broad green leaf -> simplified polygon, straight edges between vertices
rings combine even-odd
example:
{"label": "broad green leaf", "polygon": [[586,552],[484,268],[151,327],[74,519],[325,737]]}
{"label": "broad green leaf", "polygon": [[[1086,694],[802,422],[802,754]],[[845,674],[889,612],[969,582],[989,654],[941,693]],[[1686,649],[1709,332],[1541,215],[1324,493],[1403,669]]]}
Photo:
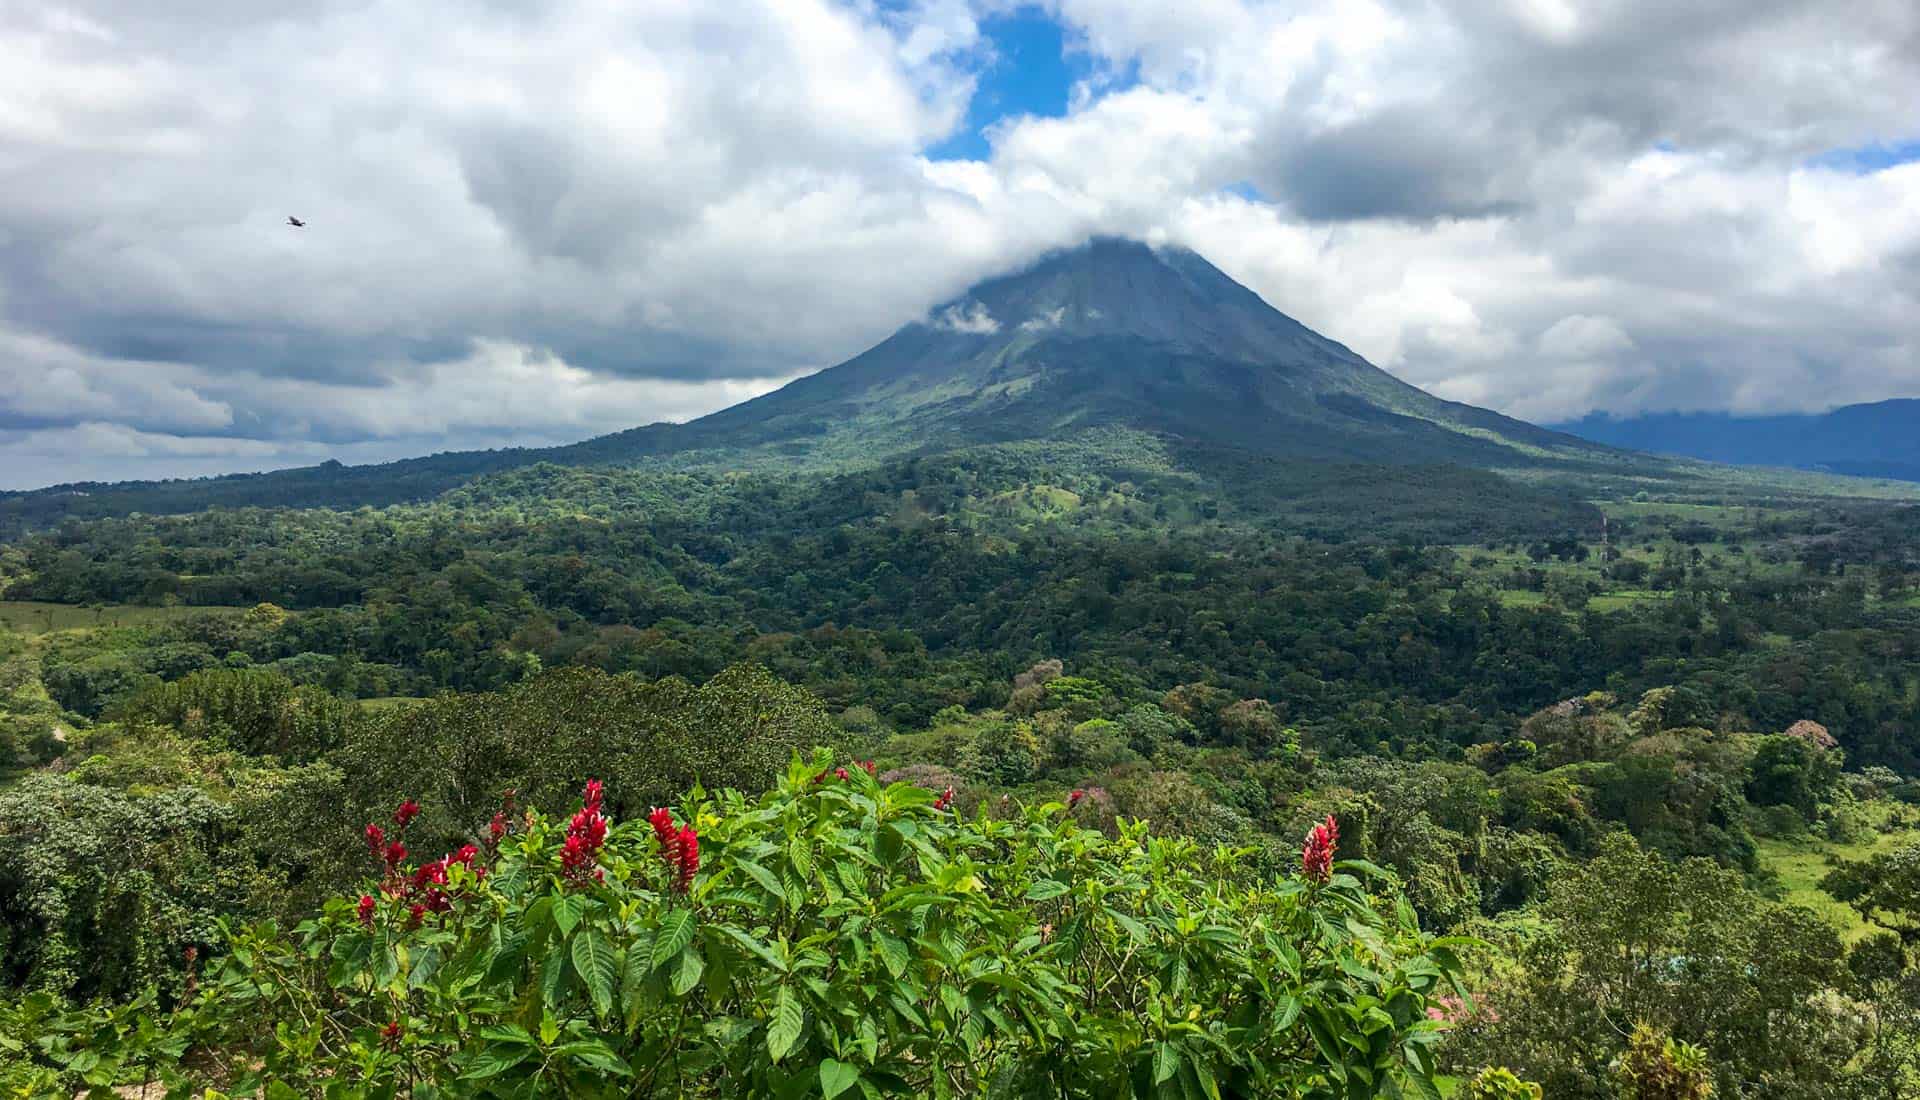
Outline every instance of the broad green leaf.
{"label": "broad green leaf", "polygon": [[1027,900],[1045,900],[1061,896],[1069,892],[1070,888],[1067,884],[1051,879],[1038,879],[1027,890],[1025,896]]}
{"label": "broad green leaf", "polygon": [[679,955],[672,965],[669,987],[674,996],[683,996],[698,984],[704,970],[704,961],[699,952],[690,944]]}
{"label": "broad green leaf", "polygon": [[708,925],[718,929],[757,957],[779,972],[785,973],[788,969],[788,965],[772,948],[749,933],[729,925]]}
{"label": "broad green leaf", "polygon": [[813,873],[813,863],[812,854],[806,843],[806,838],[796,835],[790,840],[787,853],[789,861],[795,873],[803,880],[810,879]]}
{"label": "broad green leaf", "polygon": [[603,1042],[596,1040],[584,1040],[568,1043],[554,1049],[552,1053],[554,1057],[567,1057],[602,1072],[625,1076],[632,1076],[632,1068]]}
{"label": "broad green leaf", "polygon": [[785,892],[777,876],[763,866],[755,862],[742,859],[734,864],[757,883],[777,898],[784,898]]}
{"label": "broad green leaf", "polygon": [[554,900],[552,911],[553,920],[563,935],[571,934],[584,912],[585,902],[579,895],[567,894],[560,896]]}
{"label": "broad green leaf", "polygon": [[662,967],[691,942],[696,930],[695,918],[689,910],[677,909],[668,912],[655,932],[651,954],[651,962],[655,969]]}
{"label": "broad green leaf", "polygon": [[570,963],[567,954],[565,941],[555,939],[541,965],[540,975],[542,1000],[546,1006],[551,1007],[558,1004]]}
{"label": "broad green leaf", "polygon": [[465,1064],[465,1069],[461,1076],[463,1080],[477,1080],[496,1076],[516,1066],[531,1055],[532,1050],[530,1046],[490,1043]]}
{"label": "broad green leaf", "polygon": [[582,929],[572,942],[572,960],[576,971],[586,985],[597,1015],[604,1017],[611,1010],[617,977],[617,958],[613,947],[605,935],[592,927]]}
{"label": "broad green leaf", "polygon": [[782,986],[777,993],[767,1032],[767,1046],[769,1057],[777,1063],[791,1050],[802,1034],[805,1022],[805,1013],[791,987]]}
{"label": "broad green leaf", "polygon": [[829,1058],[820,1063],[819,1076],[824,1100],[832,1100],[857,1082],[860,1076],[858,1067]]}
{"label": "broad green leaf", "polygon": [[1156,1051],[1153,1065],[1154,1083],[1158,1085],[1173,1078],[1178,1073],[1181,1063],[1180,1052],[1174,1044],[1167,1042],[1160,1042]]}
{"label": "broad green leaf", "polygon": [[908,967],[911,958],[908,946],[904,941],[886,933],[876,933],[874,939],[876,949],[888,971],[896,979],[900,979]]}
{"label": "broad green leaf", "polygon": [[1196,1055],[1188,1063],[1203,1091],[1210,1100],[1221,1100],[1221,1094],[1216,1080],[1207,1059]]}

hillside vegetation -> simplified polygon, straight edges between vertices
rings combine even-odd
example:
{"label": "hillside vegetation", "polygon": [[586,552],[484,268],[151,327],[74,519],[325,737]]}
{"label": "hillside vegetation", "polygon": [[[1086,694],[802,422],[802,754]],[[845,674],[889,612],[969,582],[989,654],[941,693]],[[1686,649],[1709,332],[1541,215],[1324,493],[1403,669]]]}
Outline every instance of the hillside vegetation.
{"label": "hillside vegetation", "polygon": [[1723,468],[1617,452],[1421,393],[1278,313],[1192,254],[1105,241],[981,285],[857,359],[715,416],[561,447],[197,482],[83,487],[0,499],[0,1089],[23,1095],[342,1097],[545,1096],[1389,1098],[1460,1100],[1920,1100],[1920,511],[1913,486]]}
{"label": "hillside vegetation", "polygon": [[[1121,479],[1089,452],[1050,446],[907,462],[820,479],[538,467],[485,479],[429,504],[353,512],[250,510],[70,523],[0,550],[19,622],[0,635],[8,787],[0,791],[1,1077],[26,1093],[151,1080],[188,1095],[585,1094],[1410,1095],[1611,1097],[1674,1073],[1728,1096],[1914,1096],[1919,1017],[1908,862],[1916,850],[1914,511],[1900,504],[1810,497],[1528,502],[1457,525],[1344,516],[1311,534],[1278,509],[1169,471]],[[563,853],[589,778],[610,828],[586,882]],[[1320,885],[1301,845],[1331,815],[1344,868]],[[647,821],[658,806],[696,836],[699,861],[681,893],[676,844]],[[370,822],[410,850],[390,866],[363,839]]]}

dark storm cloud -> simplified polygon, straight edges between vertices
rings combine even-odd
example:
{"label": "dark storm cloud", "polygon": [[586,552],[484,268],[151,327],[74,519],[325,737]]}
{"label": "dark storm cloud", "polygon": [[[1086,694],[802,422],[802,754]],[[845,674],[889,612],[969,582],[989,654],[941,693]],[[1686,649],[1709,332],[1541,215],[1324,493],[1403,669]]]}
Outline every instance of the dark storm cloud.
{"label": "dark storm cloud", "polygon": [[1446,217],[1485,217],[1517,214],[1533,203],[1524,181],[1507,178],[1521,150],[1509,145],[1470,136],[1463,128],[1435,129],[1431,116],[1406,107],[1313,134],[1287,150],[1277,165],[1253,177],[1265,193],[1284,197],[1299,216],[1316,222],[1373,218],[1428,220]]}

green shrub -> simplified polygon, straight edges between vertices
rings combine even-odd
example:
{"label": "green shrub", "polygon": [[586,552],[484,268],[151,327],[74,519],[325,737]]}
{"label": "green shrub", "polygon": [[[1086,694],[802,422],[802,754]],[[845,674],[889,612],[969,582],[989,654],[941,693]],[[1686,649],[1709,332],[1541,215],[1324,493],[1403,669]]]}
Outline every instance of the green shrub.
{"label": "green shrub", "polygon": [[170,1016],[61,1014],[45,999],[30,1006],[39,1068],[98,1084],[153,1075],[169,1083],[269,1095],[887,1096],[1433,1096],[1429,1000],[1456,986],[1450,943],[1423,935],[1408,906],[1378,891],[1379,873],[1366,864],[1339,864],[1326,882],[1259,879],[1239,851],[1207,851],[1128,823],[1115,838],[1076,826],[1057,802],[994,818],[961,819],[924,788],[880,781],[821,755],[794,765],[765,797],[690,795],[677,813],[603,827],[596,788],[571,820],[528,814],[523,827],[418,869],[394,864],[359,904],[341,898],[289,933],[267,926],[238,931],[189,1004]]}

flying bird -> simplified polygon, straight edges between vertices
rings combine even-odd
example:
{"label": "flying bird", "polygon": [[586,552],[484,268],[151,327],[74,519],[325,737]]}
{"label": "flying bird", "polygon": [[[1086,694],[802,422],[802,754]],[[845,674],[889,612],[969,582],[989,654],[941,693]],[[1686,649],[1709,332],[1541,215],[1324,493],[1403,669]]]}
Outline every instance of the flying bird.
{"label": "flying bird", "polygon": [[287,219],[288,224],[293,227],[305,227],[306,223],[296,217],[290,216]]}

